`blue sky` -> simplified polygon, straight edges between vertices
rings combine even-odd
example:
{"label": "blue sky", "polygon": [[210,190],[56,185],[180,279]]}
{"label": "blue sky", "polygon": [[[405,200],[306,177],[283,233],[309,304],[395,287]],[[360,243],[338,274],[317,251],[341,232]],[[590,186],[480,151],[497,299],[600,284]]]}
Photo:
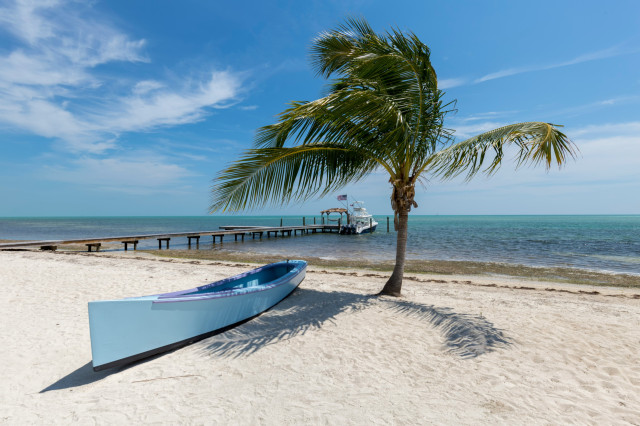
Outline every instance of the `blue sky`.
{"label": "blue sky", "polygon": [[[210,185],[216,173],[252,144],[255,128],[270,124],[291,100],[313,100],[321,95],[325,81],[315,76],[308,62],[308,46],[319,32],[336,27],[348,16],[365,17],[378,32],[394,27],[415,32],[432,50],[432,61],[448,100],[457,99],[457,113],[447,121],[460,139],[506,124],[523,121],[544,121],[565,125],[565,133],[578,145],[582,156],[559,171],[530,168],[514,171],[513,163],[507,161],[498,174],[490,178],[479,176],[470,183],[429,181],[418,192],[416,214],[640,214],[640,2],[634,1],[484,1],[328,1],[222,2],[200,1],[120,1],[72,2],[51,0],[26,2],[0,1],[0,216],[123,215],[207,215]],[[378,172],[365,181],[341,191],[365,200],[373,213],[388,214],[390,189],[384,174]],[[332,197],[283,208],[269,208],[247,214],[311,214],[338,204]]]}

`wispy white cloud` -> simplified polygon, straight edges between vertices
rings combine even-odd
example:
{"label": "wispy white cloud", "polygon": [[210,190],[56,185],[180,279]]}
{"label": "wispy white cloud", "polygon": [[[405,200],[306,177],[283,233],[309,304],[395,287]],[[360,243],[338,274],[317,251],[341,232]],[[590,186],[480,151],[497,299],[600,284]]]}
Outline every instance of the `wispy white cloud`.
{"label": "wispy white cloud", "polygon": [[242,110],[249,111],[258,109],[258,106],[256,105],[249,105],[245,106],[240,106],[239,108]]}
{"label": "wispy white cloud", "polygon": [[53,36],[54,32],[55,21],[44,18],[39,12],[44,9],[48,9],[59,5],[59,2],[55,0],[43,1],[16,1],[8,6],[0,8],[0,22],[3,24],[4,28],[32,45],[41,39]]}
{"label": "wispy white cloud", "polygon": [[108,158],[98,158],[86,156],[73,160],[65,166],[58,165],[45,167],[44,172],[49,180],[91,186],[124,193],[143,194],[175,192],[177,188],[185,187],[185,179],[193,175],[190,171],[179,165],[172,162],[161,156],[145,153],[135,153],[135,155],[119,156]]}
{"label": "wispy white cloud", "polygon": [[145,40],[132,40],[113,26],[101,19],[91,11],[89,3],[75,2],[71,3],[61,0],[14,0],[0,10],[0,21],[5,29],[28,47],[57,58],[64,58],[81,67],[92,66],[113,61],[147,61],[140,49],[145,45]]}
{"label": "wispy white cloud", "polygon": [[3,88],[19,85],[29,86],[50,87],[58,85],[73,86],[83,84],[89,85],[92,79],[84,68],[72,63],[71,59],[57,56],[51,52],[35,52],[19,49],[13,51],[6,56],[0,57],[0,83]]}
{"label": "wispy white cloud", "polygon": [[207,137],[205,138],[200,138],[200,143],[191,143],[177,142],[163,138],[158,141],[156,146],[159,146],[165,148],[174,152],[195,151],[211,154],[218,154],[231,151],[236,152],[242,150],[246,145],[235,140],[220,138],[215,138]]}
{"label": "wispy white cloud", "polygon": [[136,131],[144,130],[160,126],[166,126],[182,124],[197,121],[205,114],[207,107],[218,108],[227,107],[228,103],[238,92],[240,84],[237,78],[229,72],[224,71],[212,72],[208,81],[196,83],[194,87],[177,90],[164,90],[157,88],[140,93],[138,85],[138,91],[129,96],[118,97],[106,106],[106,110],[98,111],[92,114],[90,119],[95,129],[107,132]]}
{"label": "wispy white cloud", "polygon": [[164,88],[166,85],[158,81],[152,80],[144,80],[136,83],[133,88],[132,91],[134,95],[141,96],[160,89]]}
{"label": "wispy white cloud", "polygon": [[450,78],[446,79],[439,79],[438,82],[438,88],[441,89],[447,89],[460,86],[467,84],[469,80],[465,78]]}
{"label": "wispy white cloud", "polygon": [[478,83],[523,73],[546,70],[568,66],[586,62],[608,58],[638,52],[638,49],[632,49],[622,48],[618,46],[613,47],[581,55],[566,61],[562,61],[557,63],[542,65],[538,65],[510,68],[491,73],[474,80],[475,83]]}
{"label": "wispy white cloud", "polygon": [[92,133],[88,124],[80,120],[62,106],[42,98],[22,99],[12,98],[5,96],[0,101],[0,120],[13,126],[24,129],[32,133],[49,138],[58,138],[66,141],[71,146],[77,144],[78,148],[84,147],[88,150],[95,150],[100,151],[112,145],[96,140],[92,140]]}
{"label": "wispy white cloud", "polygon": [[555,116],[560,115],[575,115],[589,112],[613,106],[618,106],[627,104],[636,103],[640,100],[640,96],[634,95],[626,95],[622,96],[614,97],[569,107],[559,109],[548,114]]}
{"label": "wispy white cloud", "polygon": [[3,29],[14,37],[13,49],[0,56],[0,122],[10,127],[49,138],[62,140],[67,148],[80,152],[101,152],[115,145],[118,133],[134,131],[144,131],[160,126],[170,126],[193,122],[202,119],[210,109],[230,106],[241,87],[241,78],[230,71],[213,71],[199,79],[185,82],[149,80],[134,81],[126,93],[121,91],[122,82],[119,75],[108,75],[94,71],[97,65],[118,61],[134,63],[149,61],[144,52],[145,40],[132,39],[92,10],[90,4],[55,1],[27,1],[17,0],[0,8],[0,21]]}
{"label": "wispy white cloud", "polygon": [[462,117],[455,117],[455,119],[462,122],[466,122],[484,120],[494,120],[500,117],[508,116],[509,115],[513,115],[519,111],[486,111],[488,112],[477,113]]}
{"label": "wispy white cloud", "polygon": [[569,60],[550,64],[526,66],[509,68],[490,73],[475,79],[462,77],[458,78],[448,78],[439,80],[439,88],[444,89],[456,87],[471,84],[477,84],[483,82],[529,72],[540,71],[564,67],[581,63],[604,59],[639,52],[639,48],[625,48],[618,46],[614,46],[609,48],[580,55]]}
{"label": "wispy white cloud", "polygon": [[640,121],[634,121],[636,122],[613,123],[607,123],[587,126],[575,129],[571,129],[571,134],[575,137],[579,137],[586,140],[594,140],[603,138],[614,137],[633,138],[638,141],[638,148],[640,151]]}
{"label": "wispy white cloud", "polygon": [[466,139],[481,133],[486,132],[505,125],[506,124],[502,122],[492,121],[484,121],[480,122],[459,123],[457,126],[455,123],[451,126],[453,130],[455,130],[454,136],[460,140]]}

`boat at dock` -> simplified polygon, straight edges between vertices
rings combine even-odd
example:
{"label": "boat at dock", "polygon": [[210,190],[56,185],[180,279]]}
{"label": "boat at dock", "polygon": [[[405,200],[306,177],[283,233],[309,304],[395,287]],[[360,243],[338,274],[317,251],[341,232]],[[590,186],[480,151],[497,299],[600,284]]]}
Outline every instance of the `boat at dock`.
{"label": "boat at dock", "polygon": [[88,304],[93,370],[98,371],[127,364],[144,358],[181,347],[221,332],[256,316],[277,304],[295,290],[306,275],[307,262],[300,260],[288,260],[263,266],[245,273],[191,289],[169,293],[116,300],[93,301]]}
{"label": "boat at dock", "polygon": [[348,223],[341,227],[339,233],[342,234],[358,234],[371,233],[375,231],[378,223],[366,209],[362,201],[354,201],[351,205],[352,209],[348,215]]}
{"label": "boat at dock", "polygon": [[[332,208],[321,211],[324,224],[324,216],[326,213],[328,223],[337,221],[338,225],[339,233],[343,235],[371,233],[376,230],[378,223],[372,215],[368,212],[364,206],[364,202],[360,201],[355,201],[347,208]],[[342,195],[337,198],[340,201],[347,201],[347,195]],[[333,213],[339,214],[340,218],[336,219],[330,218]],[[346,220],[345,222],[342,215],[346,215]]]}

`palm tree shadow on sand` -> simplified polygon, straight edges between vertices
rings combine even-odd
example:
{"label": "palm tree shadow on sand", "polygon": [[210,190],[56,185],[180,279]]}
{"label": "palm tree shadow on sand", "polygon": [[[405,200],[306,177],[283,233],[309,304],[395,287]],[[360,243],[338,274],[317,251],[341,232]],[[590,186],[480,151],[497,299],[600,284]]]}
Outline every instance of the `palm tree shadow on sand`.
{"label": "palm tree shadow on sand", "polygon": [[[266,313],[223,333],[213,336],[195,344],[201,346],[201,350],[214,356],[234,358],[248,356],[269,345],[288,340],[304,334],[308,331],[321,328],[326,322],[332,322],[339,314],[356,312],[377,306],[383,306],[397,313],[429,324],[442,332],[447,350],[463,358],[473,358],[511,344],[511,339],[484,317],[458,313],[449,308],[444,308],[421,304],[406,300],[344,292],[325,292],[309,289],[299,289]],[[41,393],[81,386],[99,381],[111,375],[142,364],[167,354],[163,353],[122,367],[97,372],[93,372],[91,361],[40,391]]]}
{"label": "palm tree shadow on sand", "polygon": [[201,342],[202,350],[216,356],[236,358],[249,355],[271,344],[290,339],[314,329],[319,329],[327,322],[333,322],[336,316],[343,313],[352,313],[376,306],[382,306],[392,310],[396,313],[428,323],[443,333],[446,350],[463,358],[472,358],[512,344],[512,340],[484,317],[458,313],[449,308],[442,308],[401,299],[381,298],[374,295],[364,295],[346,292],[324,292],[308,289],[299,289],[268,313],[225,333],[214,336]]}

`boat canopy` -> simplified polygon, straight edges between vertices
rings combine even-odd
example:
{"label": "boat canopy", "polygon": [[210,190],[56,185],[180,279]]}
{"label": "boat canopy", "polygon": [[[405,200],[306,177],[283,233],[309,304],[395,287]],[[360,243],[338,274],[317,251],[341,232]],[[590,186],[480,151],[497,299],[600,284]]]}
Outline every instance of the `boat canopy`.
{"label": "boat canopy", "polygon": [[322,216],[324,214],[337,213],[341,214],[341,215],[348,212],[346,208],[332,208],[321,211]]}

